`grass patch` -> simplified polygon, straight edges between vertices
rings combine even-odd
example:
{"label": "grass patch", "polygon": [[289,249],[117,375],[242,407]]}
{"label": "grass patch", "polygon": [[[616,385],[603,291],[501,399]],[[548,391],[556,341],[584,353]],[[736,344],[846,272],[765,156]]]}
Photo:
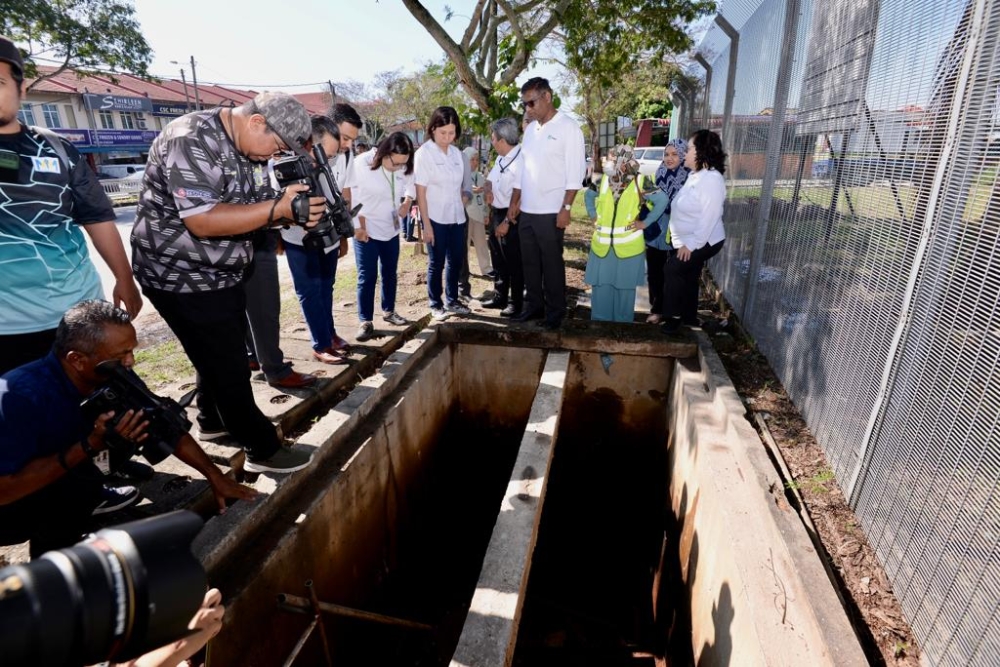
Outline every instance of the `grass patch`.
{"label": "grass patch", "polygon": [[137,373],[153,391],[184,379],[193,379],[195,372],[193,367],[179,342],[175,338],[140,350],[135,353],[136,363],[135,369]]}

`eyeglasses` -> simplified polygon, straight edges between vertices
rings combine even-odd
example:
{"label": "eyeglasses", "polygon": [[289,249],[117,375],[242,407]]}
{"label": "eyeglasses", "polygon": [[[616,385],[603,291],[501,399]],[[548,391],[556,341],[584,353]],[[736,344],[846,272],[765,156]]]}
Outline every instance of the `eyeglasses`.
{"label": "eyeglasses", "polygon": [[408,157],[403,159],[403,161],[398,163],[393,159],[391,155],[389,157],[390,162],[393,166],[398,168],[406,165],[408,161]]}
{"label": "eyeglasses", "polygon": [[521,101],[521,106],[526,109],[533,108],[539,99],[538,97],[534,97],[536,98]]}

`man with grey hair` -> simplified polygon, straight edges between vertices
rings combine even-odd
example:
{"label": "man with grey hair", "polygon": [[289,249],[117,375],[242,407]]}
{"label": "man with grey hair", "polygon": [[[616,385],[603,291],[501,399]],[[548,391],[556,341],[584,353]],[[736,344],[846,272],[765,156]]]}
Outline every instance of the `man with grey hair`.
{"label": "man with grey hair", "polygon": [[[300,102],[285,93],[263,93],[238,108],[197,111],[173,120],[160,134],[151,146],[132,235],[133,269],[143,291],[179,339],[198,374],[199,429],[210,433],[229,432],[247,451],[247,472],[291,472],[307,466],[311,456],[283,448],[273,425],[255,404],[244,345],[247,326],[244,274],[253,257],[253,232],[270,227],[284,219],[294,219],[293,199],[308,186],[294,184],[280,194],[273,191],[265,174],[266,161],[274,154],[290,150],[301,150],[311,134],[310,116]],[[317,222],[325,211],[325,197],[309,197],[309,225]]]}
{"label": "man with grey hair", "polygon": [[487,233],[495,275],[493,299],[482,304],[486,308],[499,308],[501,317],[514,317],[520,314],[523,304],[524,278],[517,216],[509,215],[509,206],[514,184],[519,181],[519,174],[523,161],[520,154],[518,122],[512,118],[502,118],[491,125],[491,142],[498,156],[487,178],[486,199],[490,207],[490,218]]}

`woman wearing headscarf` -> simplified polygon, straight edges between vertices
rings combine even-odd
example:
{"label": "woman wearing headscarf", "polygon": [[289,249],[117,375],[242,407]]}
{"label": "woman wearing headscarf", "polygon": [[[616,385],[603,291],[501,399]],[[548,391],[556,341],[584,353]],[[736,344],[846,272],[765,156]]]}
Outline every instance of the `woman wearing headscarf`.
{"label": "woman wearing headscarf", "polygon": [[650,323],[660,323],[663,317],[664,266],[669,256],[670,243],[668,222],[671,211],[671,202],[686,180],[690,171],[683,163],[687,149],[687,140],[677,138],[669,141],[664,150],[663,160],[655,175],[655,186],[666,195],[667,203],[665,211],[658,221],[644,230],[646,241],[646,270],[651,308],[646,321]]}
{"label": "woman wearing headscarf", "polygon": [[597,321],[633,322],[636,288],[644,282],[645,258],[644,219],[658,220],[667,205],[666,195],[657,190],[648,196],[642,191],[639,181],[639,165],[630,146],[616,146],[609,154],[609,159],[604,162],[605,175],[596,196],[587,197],[588,211],[595,223],[584,281],[592,287],[591,318]]}
{"label": "woman wearing headscarf", "polygon": [[697,311],[699,281],[704,264],[721,250],[725,240],[725,232],[722,217],[726,195],[724,176],[726,156],[719,135],[709,130],[696,131],[689,140],[685,163],[692,171],[672,202],[669,226],[671,245],[670,255],[664,267],[663,323],[661,327],[666,334],[676,332],[681,325],[698,326]]}

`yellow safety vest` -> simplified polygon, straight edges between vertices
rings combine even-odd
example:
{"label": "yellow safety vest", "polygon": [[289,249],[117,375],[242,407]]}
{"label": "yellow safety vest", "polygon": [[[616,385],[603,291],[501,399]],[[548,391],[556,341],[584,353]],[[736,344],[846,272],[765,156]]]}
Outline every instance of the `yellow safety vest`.
{"label": "yellow safety vest", "polygon": [[596,227],[592,237],[591,248],[598,257],[605,257],[612,247],[617,258],[624,259],[644,254],[645,242],[642,230],[634,226],[634,222],[637,218],[642,204],[635,180],[628,184],[616,202],[609,186],[609,179],[605,177],[602,181],[600,193],[596,202],[597,216]]}

